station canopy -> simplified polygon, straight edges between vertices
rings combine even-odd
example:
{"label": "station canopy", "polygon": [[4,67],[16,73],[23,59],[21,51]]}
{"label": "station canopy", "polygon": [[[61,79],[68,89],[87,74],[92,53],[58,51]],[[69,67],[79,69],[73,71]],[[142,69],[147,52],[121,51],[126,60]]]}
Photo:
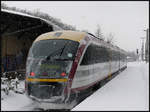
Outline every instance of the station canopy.
{"label": "station canopy", "polygon": [[19,38],[23,38],[24,36],[30,38],[32,40],[34,40],[38,35],[48,32],[56,30],[61,30],[61,28],[56,25],[55,25],[49,21],[46,20],[41,18],[37,17],[22,13],[14,11],[13,11],[2,9],[1,12],[1,36],[3,37],[13,35],[13,36],[17,36]]}

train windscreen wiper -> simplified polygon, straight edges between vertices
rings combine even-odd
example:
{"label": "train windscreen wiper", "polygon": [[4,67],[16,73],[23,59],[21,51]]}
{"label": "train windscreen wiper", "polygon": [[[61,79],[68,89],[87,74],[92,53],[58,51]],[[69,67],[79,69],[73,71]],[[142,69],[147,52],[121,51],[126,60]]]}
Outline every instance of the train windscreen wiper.
{"label": "train windscreen wiper", "polygon": [[[55,56],[56,54],[60,52],[59,58],[61,56],[65,48],[65,47],[67,43],[63,47],[51,53],[50,55],[47,56],[46,58],[46,60],[49,60],[50,59],[50,57],[54,55]],[[56,52],[59,51],[59,52]],[[55,54],[55,55],[54,54]]]}

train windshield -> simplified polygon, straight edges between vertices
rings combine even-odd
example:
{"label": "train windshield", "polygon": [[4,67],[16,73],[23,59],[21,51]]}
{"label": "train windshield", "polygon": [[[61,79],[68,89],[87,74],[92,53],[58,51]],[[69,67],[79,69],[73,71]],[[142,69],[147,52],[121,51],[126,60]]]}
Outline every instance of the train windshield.
{"label": "train windshield", "polygon": [[51,60],[56,60],[54,59],[63,60],[73,60],[75,56],[79,43],[71,40],[62,40],[58,39],[60,40],[44,40],[34,43],[30,50],[29,55],[29,57],[38,58],[44,58],[48,60],[50,59]]}
{"label": "train windshield", "polygon": [[77,42],[70,40],[64,40],[56,39],[54,40],[42,40],[35,43],[34,42],[32,46],[30,49],[27,61],[26,68],[27,74],[31,74],[31,77],[34,73],[35,74],[34,78],[62,78],[60,77],[66,78],[64,77],[68,75],[66,74],[69,74],[72,64],[75,58],[76,53],[79,45],[79,42]]}

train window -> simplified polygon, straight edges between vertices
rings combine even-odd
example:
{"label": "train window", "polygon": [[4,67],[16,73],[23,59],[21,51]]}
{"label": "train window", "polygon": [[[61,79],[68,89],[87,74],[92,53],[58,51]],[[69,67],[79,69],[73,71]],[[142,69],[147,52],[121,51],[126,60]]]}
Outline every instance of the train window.
{"label": "train window", "polygon": [[35,43],[34,43],[29,52],[29,57],[38,58],[45,58],[49,56],[50,58],[54,59],[58,58],[60,59],[64,59],[73,60],[75,56],[79,43],[75,41],[69,40],[55,39],[53,40],[42,40]]}
{"label": "train window", "polygon": [[90,45],[89,45],[85,53],[81,62],[81,65],[87,65],[97,63],[102,63],[108,61],[109,61],[109,53],[108,48],[100,46],[99,46],[92,44]]}
{"label": "train window", "polygon": [[120,53],[118,51],[112,50],[111,53],[111,60],[114,61],[118,61],[120,58]]}
{"label": "train window", "polygon": [[121,61],[125,61],[126,59],[126,55],[122,53],[120,53],[120,59]]}
{"label": "train window", "polygon": [[86,65],[90,64],[91,60],[91,56],[92,52],[91,54],[92,48],[93,47],[89,46],[88,47],[86,50],[82,60],[81,65]]}
{"label": "train window", "polygon": [[103,62],[109,61],[109,53],[108,48],[104,47],[99,47],[97,53],[98,53],[98,57],[100,57],[96,60],[99,60],[97,61],[102,63]]}

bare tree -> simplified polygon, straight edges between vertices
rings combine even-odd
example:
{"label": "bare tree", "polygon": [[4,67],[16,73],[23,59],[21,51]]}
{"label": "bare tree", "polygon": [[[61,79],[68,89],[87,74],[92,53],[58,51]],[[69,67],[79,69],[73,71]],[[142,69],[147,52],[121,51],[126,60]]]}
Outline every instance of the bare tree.
{"label": "bare tree", "polygon": [[104,40],[104,37],[101,31],[101,28],[99,24],[98,23],[97,28],[95,33],[95,37],[96,36],[101,39]]}
{"label": "bare tree", "polygon": [[5,3],[1,3],[1,8],[7,8],[7,5]]}
{"label": "bare tree", "polygon": [[106,43],[114,44],[114,40],[115,42],[114,38],[114,34],[113,33],[109,33],[109,34],[106,40],[108,42]]}
{"label": "bare tree", "polygon": [[43,13],[41,13],[39,8],[35,9],[34,8],[33,13],[34,15],[39,16],[43,15]]}

